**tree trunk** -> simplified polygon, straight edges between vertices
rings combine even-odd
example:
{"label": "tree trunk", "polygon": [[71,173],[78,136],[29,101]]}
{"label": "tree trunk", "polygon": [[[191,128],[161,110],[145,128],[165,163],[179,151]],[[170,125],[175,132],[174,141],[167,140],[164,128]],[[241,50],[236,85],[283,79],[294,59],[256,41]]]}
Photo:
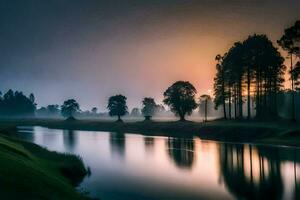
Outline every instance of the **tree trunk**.
{"label": "tree trunk", "polygon": [[121,116],[119,114],[118,117],[117,122],[122,122]]}
{"label": "tree trunk", "polygon": [[260,117],[261,112],[260,107],[260,78],[259,71],[257,71],[256,76],[256,82],[257,86],[256,93],[256,117]]}
{"label": "tree trunk", "polygon": [[[292,105],[292,114],[291,119],[292,121],[296,121],[295,116],[295,99],[294,84],[294,78],[292,74],[291,79],[292,85],[291,83],[292,91],[292,103],[291,101]],[[293,69],[293,62],[292,58],[293,60],[292,55],[293,55],[291,52],[291,65],[290,69],[292,73]]]}
{"label": "tree trunk", "polygon": [[234,97],[234,117],[236,120],[237,116],[237,87],[235,84]]}
{"label": "tree trunk", "polygon": [[179,114],[180,120],[181,121],[187,121],[185,119],[185,115],[183,114]]}
{"label": "tree trunk", "polygon": [[250,101],[250,83],[251,85],[250,80],[251,82],[250,77],[250,68],[248,65],[247,70],[247,106],[248,114],[247,119],[249,120],[251,118],[251,114]]}
{"label": "tree trunk", "polygon": [[238,84],[239,90],[238,88],[239,92],[239,118],[243,118],[243,107],[242,92],[242,84],[240,79]]}
{"label": "tree trunk", "polygon": [[223,104],[223,111],[224,119],[227,119],[226,110],[226,105],[224,101]]}
{"label": "tree trunk", "polygon": [[225,94],[225,88],[224,77],[224,73],[222,72],[223,81],[222,82],[222,97],[223,103],[222,101],[223,105],[223,109],[224,119],[227,119],[226,111],[226,107]]}
{"label": "tree trunk", "polygon": [[228,98],[229,110],[229,119],[232,119],[231,112],[232,111],[231,108],[231,89],[229,89],[229,98],[228,96],[229,100]]}
{"label": "tree trunk", "polygon": [[208,100],[206,98],[205,103],[205,122],[207,122],[207,106]]}

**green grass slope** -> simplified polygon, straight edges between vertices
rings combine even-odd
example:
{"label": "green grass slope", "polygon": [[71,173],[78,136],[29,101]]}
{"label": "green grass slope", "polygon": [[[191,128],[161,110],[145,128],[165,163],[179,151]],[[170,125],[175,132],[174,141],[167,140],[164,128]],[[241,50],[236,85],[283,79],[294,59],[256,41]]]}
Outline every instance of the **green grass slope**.
{"label": "green grass slope", "polygon": [[51,152],[34,144],[18,140],[5,136],[0,136],[0,199],[49,199],[53,200],[60,199],[87,199],[83,195],[78,193],[73,186],[79,183],[83,178],[87,172],[81,160],[77,156],[60,154],[55,152]]}

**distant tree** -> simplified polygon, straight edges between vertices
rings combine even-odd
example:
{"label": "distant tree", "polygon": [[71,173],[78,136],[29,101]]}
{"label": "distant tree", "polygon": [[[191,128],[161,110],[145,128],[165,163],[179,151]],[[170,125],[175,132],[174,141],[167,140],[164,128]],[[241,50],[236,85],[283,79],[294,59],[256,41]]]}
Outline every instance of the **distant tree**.
{"label": "distant tree", "polygon": [[37,108],[36,113],[38,117],[43,116],[43,117],[48,115],[48,111],[46,107],[42,107],[38,109]]}
{"label": "distant tree", "polygon": [[142,103],[143,105],[142,112],[143,116],[144,114],[145,120],[150,120],[155,113],[157,106],[153,98],[147,97],[143,99]]}
{"label": "distant tree", "polygon": [[203,105],[204,109],[204,121],[207,122],[208,110],[208,103],[210,99],[211,101],[211,97],[208,95],[205,94],[200,96],[200,101],[199,105]]}
{"label": "distant tree", "polygon": [[98,109],[96,108],[98,107],[93,107],[91,110],[92,114],[95,114],[93,115],[97,114]]}
{"label": "distant tree", "polygon": [[123,116],[128,113],[127,112],[128,106],[127,108],[126,102],[127,98],[125,96],[121,95],[114,95],[116,96],[111,96],[109,99],[107,108],[108,108],[110,117],[111,116],[117,116],[118,118],[117,122],[122,122],[121,117],[122,116]]}
{"label": "distant tree", "polygon": [[3,96],[0,101],[0,115],[6,117],[26,116],[30,116],[30,117],[34,116],[34,115],[36,108],[36,104],[34,101],[34,97],[32,93],[29,97],[28,97],[23,94],[23,93],[18,91],[8,90]]}
{"label": "distant tree", "polygon": [[293,56],[300,57],[300,42],[299,44],[300,38],[300,20],[296,21],[294,25],[284,30],[284,34],[282,36],[277,42],[285,51],[287,51],[290,56],[290,66],[291,82],[291,86],[292,96],[291,100],[292,110],[291,117],[292,121],[295,121],[295,93],[294,89],[295,85],[294,84],[295,80],[294,77],[296,77],[292,74],[294,70],[293,57]]}
{"label": "distant tree", "polygon": [[135,117],[140,117],[141,113],[139,108],[133,108],[130,114],[130,116]]}
{"label": "distant tree", "polygon": [[56,116],[60,113],[59,105],[55,104],[51,105],[49,105],[47,106],[47,110],[49,114],[49,115]]}
{"label": "distant tree", "polygon": [[186,81],[177,81],[164,92],[164,98],[163,102],[170,107],[171,111],[176,115],[180,117],[180,121],[185,121],[185,116],[191,114],[193,110],[197,107],[197,104],[195,100],[195,96],[197,92],[194,86],[190,83]]}
{"label": "distant tree", "polygon": [[166,111],[165,107],[161,104],[159,104],[156,106],[155,113],[157,114],[166,112]]}
{"label": "distant tree", "polygon": [[80,111],[80,107],[76,100],[72,99],[67,99],[69,100],[64,101],[63,105],[61,107],[61,112],[64,117],[69,118],[74,117],[74,115],[75,113]]}

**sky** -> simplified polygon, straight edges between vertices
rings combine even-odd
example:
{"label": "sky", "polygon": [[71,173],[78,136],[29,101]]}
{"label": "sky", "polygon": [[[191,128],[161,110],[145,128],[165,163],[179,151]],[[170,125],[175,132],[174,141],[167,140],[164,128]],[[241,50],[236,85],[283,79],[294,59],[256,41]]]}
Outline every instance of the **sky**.
{"label": "sky", "polygon": [[163,99],[163,92],[173,83],[178,80],[190,81],[196,88],[199,96],[212,90],[216,63],[214,59],[217,54],[223,54],[231,47],[234,42],[243,40],[253,33],[265,34],[275,43],[283,33],[284,29],[292,25],[295,21],[300,19],[300,0],[154,0],[28,0],[24,1],[16,0],[0,0],[0,90],[4,92],[11,89],[24,91],[25,95],[34,92],[38,106],[45,106],[49,104],[60,104],[68,98],[75,98],[80,104],[83,110],[90,109],[95,106],[101,111],[105,111],[109,95],[122,94],[126,96],[129,108],[140,107],[142,98],[147,96],[155,98],[158,103]]}

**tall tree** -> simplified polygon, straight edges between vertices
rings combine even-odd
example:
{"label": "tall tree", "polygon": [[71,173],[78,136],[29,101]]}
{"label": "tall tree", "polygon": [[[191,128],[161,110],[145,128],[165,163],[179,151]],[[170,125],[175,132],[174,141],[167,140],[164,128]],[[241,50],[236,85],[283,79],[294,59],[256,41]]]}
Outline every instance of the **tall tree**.
{"label": "tall tree", "polygon": [[75,99],[69,99],[65,101],[64,101],[63,105],[61,107],[61,112],[64,117],[69,118],[73,118],[75,113],[80,111],[80,107],[78,103]]}
{"label": "tall tree", "polygon": [[120,95],[111,96],[108,101],[108,103],[107,107],[109,111],[109,115],[112,116],[117,116],[118,118],[117,122],[122,122],[121,116],[123,116],[128,113],[127,109],[128,109],[126,102],[127,98],[124,96],[120,94]]}
{"label": "tall tree", "polygon": [[223,58],[227,55],[222,56],[218,54],[215,59],[217,61],[216,68],[217,72],[214,79],[214,93],[215,99],[214,97],[215,109],[217,109],[221,104],[223,107],[223,116],[225,120],[227,117],[226,106],[226,102],[225,81],[225,69],[223,63]]}
{"label": "tall tree", "polygon": [[197,107],[197,104],[195,100],[195,96],[197,92],[194,86],[190,83],[186,81],[177,81],[164,92],[164,98],[163,102],[170,107],[171,111],[176,115],[180,117],[180,121],[185,121],[185,116],[191,114],[193,110]]}
{"label": "tall tree", "polygon": [[147,97],[143,99],[142,103],[143,105],[142,112],[143,116],[144,114],[145,120],[150,120],[154,114],[157,107],[157,106],[154,99],[149,97]]}
{"label": "tall tree", "polygon": [[[238,108],[238,117],[241,118],[243,117],[243,96],[242,98],[243,90],[243,78],[245,70],[244,69],[244,62],[243,58],[244,48],[243,44],[240,42],[236,42],[229,50],[225,57],[224,57],[222,65],[224,66],[225,74],[225,84],[227,87],[227,92],[229,108],[229,116],[231,119],[232,97],[236,98],[235,99],[234,102],[236,103],[235,108]],[[236,94],[233,93],[235,92]]]}
{"label": "tall tree", "polygon": [[287,51],[290,56],[290,65],[291,83],[292,99],[291,103],[292,105],[292,109],[291,120],[293,121],[297,120],[295,118],[295,101],[294,80],[295,82],[294,77],[292,74],[294,66],[293,61],[293,56],[300,57],[300,21],[296,21],[294,25],[284,30],[284,34],[282,36],[277,42],[285,51]]}
{"label": "tall tree", "polygon": [[256,117],[265,117],[266,115],[274,117],[277,116],[277,107],[276,102],[278,90],[281,88],[283,80],[283,76],[285,68],[283,64],[284,60],[277,49],[273,45],[266,35],[259,35],[255,34],[248,37],[248,39],[244,41],[245,49],[245,53],[244,57],[248,66],[254,74],[254,78],[256,85]]}
{"label": "tall tree", "polygon": [[[203,95],[201,95],[200,98],[199,108],[201,109],[201,107],[205,108],[204,109],[204,121],[207,122],[208,120],[207,121],[208,113],[208,103],[210,99],[211,101],[211,97],[209,95],[205,94]],[[202,104],[203,106],[201,106]]]}
{"label": "tall tree", "polygon": [[[229,118],[231,118],[232,106],[232,102],[234,105],[235,117],[242,118],[243,116],[243,97],[244,86],[247,85],[247,118],[251,119],[251,98],[251,88],[256,88],[256,116],[261,117],[266,115],[271,116],[277,116],[277,93],[282,88],[283,78],[285,67],[283,63],[284,60],[277,49],[273,45],[266,35],[257,35],[255,34],[250,36],[244,42],[236,42],[223,57],[218,56],[217,72],[216,74],[214,86],[215,102],[216,107],[223,104],[225,110],[225,103],[228,104],[228,112]],[[256,87],[252,87],[254,81]]]}

